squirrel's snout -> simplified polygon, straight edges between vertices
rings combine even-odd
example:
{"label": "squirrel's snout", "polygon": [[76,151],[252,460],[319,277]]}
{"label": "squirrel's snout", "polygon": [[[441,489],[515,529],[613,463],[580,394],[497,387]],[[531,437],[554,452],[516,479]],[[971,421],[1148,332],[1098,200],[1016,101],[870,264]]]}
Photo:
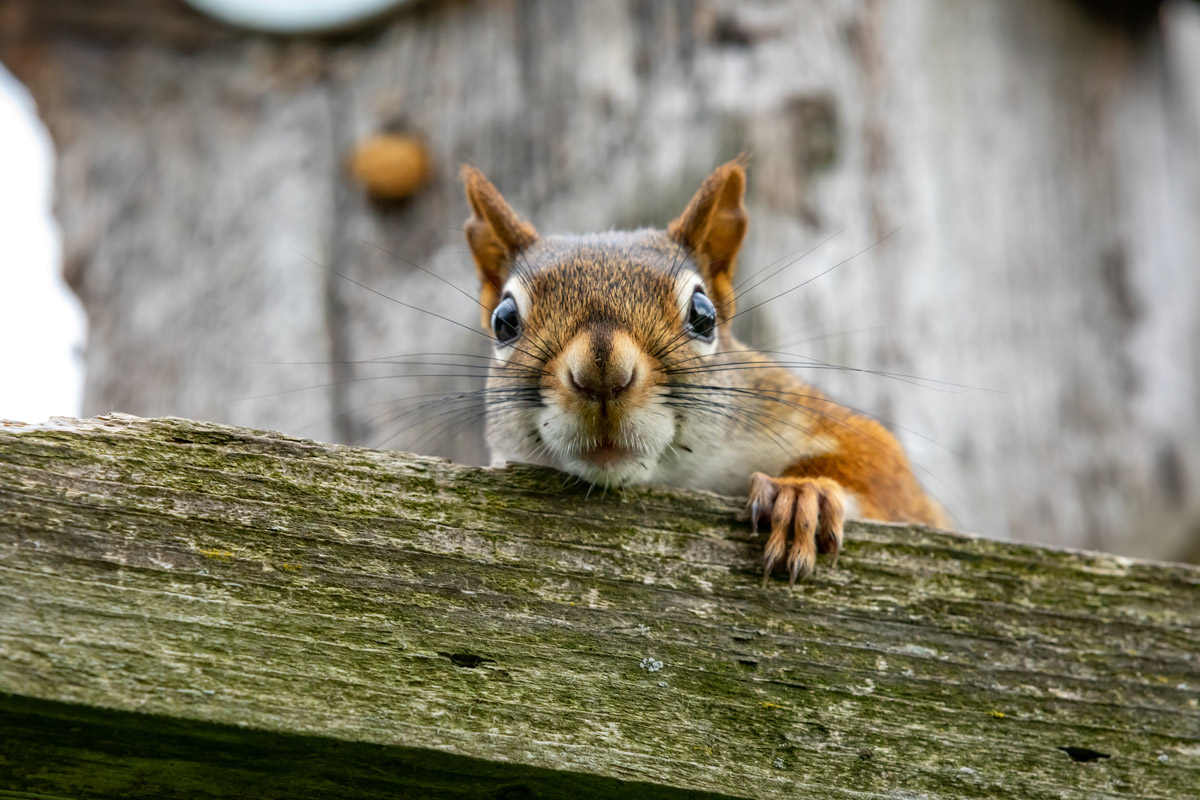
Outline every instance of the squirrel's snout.
{"label": "squirrel's snout", "polygon": [[589,403],[598,403],[602,409],[638,384],[639,378],[639,349],[632,339],[622,332],[614,333],[602,330],[590,330],[581,333],[566,349],[558,372],[562,386],[574,397]]}
{"label": "squirrel's snout", "polygon": [[637,375],[636,367],[624,371],[616,372],[609,370],[582,370],[578,375],[574,369],[568,369],[568,382],[574,392],[589,401],[602,403],[614,400],[635,382]]}

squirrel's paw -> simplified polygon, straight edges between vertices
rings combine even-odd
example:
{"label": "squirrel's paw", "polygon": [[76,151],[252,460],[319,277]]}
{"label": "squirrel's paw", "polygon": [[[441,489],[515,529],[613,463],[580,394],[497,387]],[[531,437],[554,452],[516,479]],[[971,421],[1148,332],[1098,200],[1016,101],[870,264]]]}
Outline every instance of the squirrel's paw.
{"label": "squirrel's paw", "polygon": [[748,504],[748,510],[752,526],[757,533],[759,521],[770,521],[770,532],[764,554],[764,586],[775,566],[783,558],[789,531],[793,534],[786,560],[791,587],[800,576],[807,577],[813,572],[817,553],[831,553],[835,565],[842,541],[846,502],[844,491],[840,484],[830,478],[772,477],[760,472],[752,473]]}

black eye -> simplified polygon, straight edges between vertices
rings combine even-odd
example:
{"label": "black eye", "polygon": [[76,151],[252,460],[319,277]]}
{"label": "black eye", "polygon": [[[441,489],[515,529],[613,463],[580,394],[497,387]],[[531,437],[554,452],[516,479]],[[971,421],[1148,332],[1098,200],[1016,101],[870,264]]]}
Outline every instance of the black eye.
{"label": "black eye", "polygon": [[520,317],[515,299],[510,295],[502,299],[493,312],[491,322],[496,339],[502,344],[510,344],[520,336]]}
{"label": "black eye", "polygon": [[688,313],[686,325],[693,335],[705,341],[712,341],[717,320],[717,312],[711,300],[702,292],[698,290],[693,295]]}

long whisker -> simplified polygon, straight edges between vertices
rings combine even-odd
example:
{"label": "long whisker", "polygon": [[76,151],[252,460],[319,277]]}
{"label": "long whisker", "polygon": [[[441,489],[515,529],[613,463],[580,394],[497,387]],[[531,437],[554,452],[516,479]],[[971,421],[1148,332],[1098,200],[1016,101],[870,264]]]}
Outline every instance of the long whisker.
{"label": "long whisker", "polygon": [[[781,341],[776,341],[769,347],[780,348],[786,348],[809,344],[862,334],[894,329],[903,327],[902,322],[833,331],[817,334],[806,334],[802,336]],[[806,327],[801,330],[816,331],[822,326],[818,323]]]}
{"label": "long whisker", "polygon": [[853,226],[856,222],[850,222],[806,250],[796,258],[749,286],[745,285],[761,272],[790,257],[800,250],[794,251],[776,260],[743,278],[734,288],[735,296],[742,296],[776,275],[802,260]]}
{"label": "long whisker", "polygon": [[[900,225],[889,232],[873,243],[798,284],[748,308],[738,311],[721,323],[725,325],[731,324],[735,319],[793,292],[805,286],[863,255],[881,244],[903,229],[904,225]],[[684,332],[675,336],[679,340],[672,347],[660,356],[660,358],[669,355],[690,340],[690,335]]]}
{"label": "long whisker", "polygon": [[480,372],[468,373],[410,373],[394,375],[374,376],[367,376],[336,381],[332,381],[257,395],[235,398],[239,401],[248,401],[282,396],[316,389],[340,386],[360,382],[367,382],[396,379],[423,378],[487,378],[488,374],[483,367]]}
{"label": "long whisker", "polygon": [[[866,368],[852,367],[817,361],[785,361],[771,360],[768,364],[793,369],[824,370],[875,375],[908,384],[935,391],[957,394],[966,391],[995,391],[976,387],[956,384],[929,378]],[[761,361],[751,360],[737,362],[702,364],[680,369],[670,368],[664,370],[667,374],[678,375],[719,373],[761,369],[765,364]],[[758,351],[768,353],[773,351]]]}
{"label": "long whisker", "polygon": [[[807,436],[811,437],[811,433],[795,423],[770,414],[755,414],[748,409],[733,405],[719,403],[714,400],[708,400],[686,392],[682,393],[671,391],[668,395],[671,399],[663,402],[666,406],[676,408],[685,408],[709,413],[737,421],[767,437],[784,451],[797,453],[796,447],[781,437],[780,432],[764,425],[761,418],[769,419],[791,427]],[[690,388],[685,385],[675,385],[671,389],[683,389]]]}
{"label": "long whisker", "polygon": [[[536,379],[548,373],[538,368],[519,364],[511,364],[495,359],[488,359],[496,363],[490,364],[464,364],[453,362],[407,360],[386,360],[381,358],[366,360],[300,361],[288,362],[252,362],[269,365],[308,366],[344,365],[357,366],[407,366],[456,368],[480,371],[480,374],[486,376],[489,370],[496,374],[513,376],[522,376]],[[471,358],[484,358],[467,354],[448,353],[445,355],[454,355]]]}
{"label": "long whisker", "polygon": [[[416,425],[427,424],[446,415],[467,411],[479,411],[483,414],[489,410],[513,405],[541,406],[539,390],[532,386],[520,387],[488,387],[474,391],[427,395],[430,399],[406,409],[392,408],[370,419],[368,423],[377,428],[397,422],[407,417],[420,414],[431,408],[441,408],[442,412],[432,417],[420,417],[411,425],[403,427],[394,432],[394,437]],[[454,408],[465,403],[467,408]]]}
{"label": "long whisker", "polygon": [[[826,419],[843,424],[861,434],[870,436],[869,432],[848,424],[846,420],[807,404],[797,401],[804,400],[828,403],[845,409],[856,415],[874,420],[894,429],[913,435],[959,458],[965,458],[965,455],[941,443],[925,434],[863,409],[836,402],[822,395],[771,389],[765,390],[748,387],[730,387],[687,384],[692,388],[698,388],[735,393],[767,400],[810,413],[816,414]],[[798,398],[792,401],[781,399],[785,397]]]}
{"label": "long whisker", "polygon": [[905,227],[907,223],[895,227],[873,243],[798,284],[750,307],[739,311],[730,317],[730,321],[791,293],[834,271],[877,247],[889,239]]}
{"label": "long whisker", "polygon": [[[427,439],[440,435],[452,427],[465,426],[496,412],[495,408],[487,403],[477,405],[470,405],[464,408],[453,408],[444,410],[430,417],[424,417],[416,420],[411,424],[400,427],[377,446],[385,447],[401,435],[419,425],[434,425],[431,429],[413,442],[414,446],[424,443]],[[504,401],[500,411],[539,407],[540,402],[529,399],[514,398]],[[404,418],[405,414],[388,420],[386,425]],[[434,424],[441,420],[441,424]]]}
{"label": "long whisker", "polygon": [[450,430],[460,429],[464,426],[489,418],[502,420],[524,410],[540,407],[540,403],[532,400],[512,400],[499,407],[485,405],[472,409],[466,409],[447,414],[447,418],[441,423],[426,433],[419,441],[434,439],[443,435]]}
{"label": "long whisker", "polygon": [[317,425],[344,418],[383,405],[392,406],[387,411],[369,418],[364,422],[371,424],[387,414],[393,413],[396,407],[402,404],[418,400],[426,400],[430,402],[420,404],[418,408],[445,403],[480,400],[492,394],[508,390],[491,387],[485,387],[476,390],[464,391],[433,392],[401,397],[391,397],[344,410],[334,415],[307,423],[294,428],[297,432],[305,430]]}
{"label": "long whisker", "polygon": [[[442,314],[407,303],[369,286],[334,269],[325,265],[294,248],[289,248],[295,253],[306,260],[330,273],[372,293],[408,309],[417,311],[431,316],[483,337],[496,344],[500,344],[495,337],[477,328],[459,322]],[[514,347],[520,352],[539,361],[544,360],[539,357]]]}
{"label": "long whisker", "polygon": [[[730,392],[736,394],[746,394],[758,399],[781,404],[805,414],[811,418],[819,417],[845,427],[880,443],[887,442],[884,438],[853,424],[848,420],[804,403],[782,400],[778,395],[798,397],[840,406],[858,416],[872,419],[922,439],[960,458],[965,457],[956,451],[917,431],[896,424],[890,420],[860,409],[842,405],[820,396],[774,390],[756,390],[743,387],[700,387],[688,385],[692,388],[702,388],[718,392]],[[910,461],[911,467],[935,481],[944,488],[952,493],[961,501],[961,495],[937,475],[922,465]]]}
{"label": "long whisker", "polygon": [[482,308],[485,308],[477,297],[466,291],[444,277],[388,249],[360,237],[356,237],[359,242],[386,254],[440,281],[478,305]]}

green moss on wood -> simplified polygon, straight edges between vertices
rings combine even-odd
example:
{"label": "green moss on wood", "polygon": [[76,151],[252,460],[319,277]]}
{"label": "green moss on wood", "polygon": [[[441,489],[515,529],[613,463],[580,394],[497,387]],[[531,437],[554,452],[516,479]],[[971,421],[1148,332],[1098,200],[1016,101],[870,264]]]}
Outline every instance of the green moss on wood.
{"label": "green moss on wood", "polygon": [[[232,760],[215,768],[201,751],[213,724],[239,726],[255,741],[337,741],[436,770],[467,761],[537,776],[522,785],[536,797],[562,775],[596,775],[597,796],[647,796],[628,780],[730,796],[1189,797],[1200,780],[1200,570],[992,541],[904,526],[852,524],[840,566],[789,592],[784,584],[757,585],[760,543],[738,519],[738,500],[651,488],[592,496],[554,472],[522,466],[493,472],[409,455],[339,447],[207,423],[110,417],[50,430],[0,431],[0,688],[11,697],[0,713],[0,736],[21,740],[42,761],[80,763],[82,751],[53,743],[68,703],[97,725],[138,728],[131,711],[180,729],[179,774],[232,776],[259,768]],[[32,770],[28,760],[0,757],[0,786],[68,795],[88,781],[77,768]],[[377,796],[365,761],[349,758],[323,766],[345,796]],[[123,753],[105,779],[131,797],[138,753]],[[501,796],[466,775],[444,796]],[[1060,748],[1086,748],[1111,757],[1082,763]]]}

